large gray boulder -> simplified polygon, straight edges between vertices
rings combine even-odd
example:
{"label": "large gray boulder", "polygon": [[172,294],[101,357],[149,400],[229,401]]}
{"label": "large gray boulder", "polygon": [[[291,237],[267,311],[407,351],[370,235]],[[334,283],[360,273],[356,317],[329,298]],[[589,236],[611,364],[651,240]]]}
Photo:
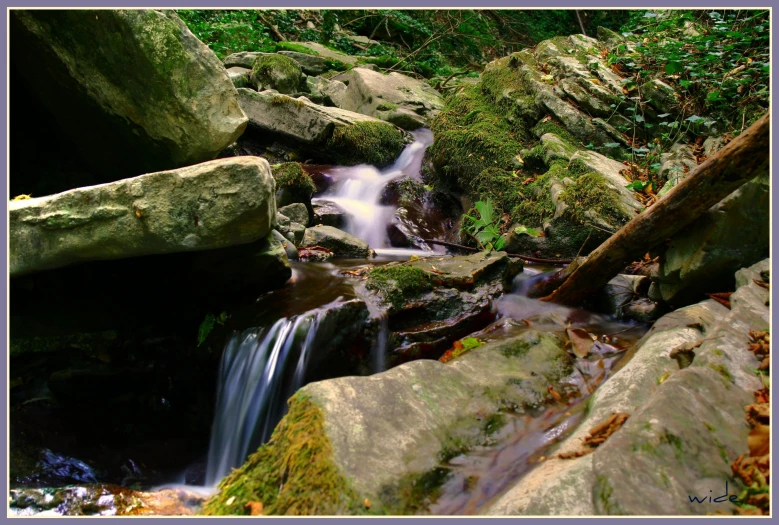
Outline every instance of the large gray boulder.
{"label": "large gray boulder", "polygon": [[[760,272],[771,267],[768,259],[737,273],[738,290],[731,296],[731,311],[711,299],[662,316],[639,343],[630,361],[595,392],[586,417],[575,432],[562,442],[550,457],[494,502],[487,512],[492,515],[564,515],[571,516],[615,514],[646,515],[703,514],[732,509],[732,502],[708,502],[708,495],[721,496],[725,491],[725,481],[729,483],[729,494],[738,496],[740,488],[733,479],[730,465],[740,454],[748,452],[747,439],[749,431],[743,407],[754,401],[753,392],[762,386],[759,378],[753,371],[759,364],[748,348],[748,331],[765,329],[769,326],[768,291],[754,283],[753,279],[761,280]],[[590,454],[572,459],[556,459],[555,454],[578,451],[589,429],[607,419],[614,411],[631,414],[624,426]],[[675,347],[696,345],[692,363],[683,369],[669,354]],[[691,496],[705,497],[704,503],[692,503]]]}
{"label": "large gray boulder", "polygon": [[148,174],[111,183],[72,190],[51,196],[9,202],[10,257],[9,272],[12,277],[67,265],[81,261],[115,259],[151,254],[206,250],[256,241],[269,233],[275,220],[276,208],[274,197],[275,184],[267,161],[258,157],[231,157],[176,170]]}
{"label": "large gray boulder", "polygon": [[405,146],[407,139],[406,135],[393,125],[365,115],[333,107],[319,106],[304,98],[293,98],[274,92],[256,92],[246,88],[238,90],[240,104],[253,126],[265,132],[300,144],[317,147],[319,157],[342,164],[367,163],[377,165],[385,165],[395,160]]}
{"label": "large gray boulder", "polygon": [[172,11],[140,10],[16,10],[10,15],[14,46],[12,57],[15,69],[25,76],[38,100],[53,116],[94,170],[110,180],[211,160],[243,133],[247,120],[238,103],[236,91],[219,60],[207,46],[198,40]]}
{"label": "large gray boulder", "polygon": [[301,90],[302,72],[299,65],[293,60],[288,57],[277,54],[259,56],[255,59],[250,76],[251,83],[257,90],[261,91],[265,89],[273,89],[281,93],[295,93]]}
{"label": "large gray boulder", "polygon": [[387,75],[365,68],[357,67],[333,78],[348,85],[344,96],[336,103],[339,107],[385,120],[408,130],[413,130],[427,125],[427,120],[439,112],[445,104],[439,93],[427,83],[393,71]]}

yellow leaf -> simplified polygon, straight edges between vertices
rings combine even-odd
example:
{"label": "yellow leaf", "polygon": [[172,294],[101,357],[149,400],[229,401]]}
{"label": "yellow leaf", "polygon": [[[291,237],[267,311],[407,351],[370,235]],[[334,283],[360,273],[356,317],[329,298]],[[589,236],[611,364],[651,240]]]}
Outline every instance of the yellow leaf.
{"label": "yellow leaf", "polygon": [[259,516],[263,514],[263,506],[262,502],[250,501],[246,503],[245,508],[249,508],[251,516]]}
{"label": "yellow leaf", "polygon": [[364,503],[365,508],[370,509],[371,505],[371,503],[369,499],[367,498],[365,498]]}

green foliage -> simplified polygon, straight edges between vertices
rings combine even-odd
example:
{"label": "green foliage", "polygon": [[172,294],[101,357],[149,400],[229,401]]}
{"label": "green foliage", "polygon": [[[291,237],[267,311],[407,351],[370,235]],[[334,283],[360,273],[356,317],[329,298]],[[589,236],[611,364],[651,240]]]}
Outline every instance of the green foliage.
{"label": "green foliage", "polygon": [[214,315],[210,313],[208,313],[200,324],[198,332],[198,345],[196,346],[201,346],[212,330],[216,322],[216,319]]}
{"label": "green foliage", "polygon": [[633,44],[635,52],[631,54],[626,46],[619,46],[609,58],[612,63],[619,62],[624,69],[643,79],[659,78],[673,87],[682,95],[682,117],[693,132],[700,132],[719,122],[738,132],[756,120],[768,108],[770,68],[769,63],[769,25],[768,10],[760,10],[642,11],[634,12],[623,33]]}
{"label": "green foliage", "polygon": [[255,10],[180,10],[176,12],[188,26],[191,31],[213,51],[221,60],[234,52],[249,51],[272,52],[275,48],[275,44],[268,30],[260,20]]}
{"label": "green foliage", "polygon": [[[276,190],[287,188],[305,194],[311,195],[316,192],[316,186],[311,178],[303,169],[300,163],[292,162],[288,163],[284,163],[271,166],[272,174],[276,182]],[[284,97],[285,99],[290,97]]]}
{"label": "green foliage", "polygon": [[495,216],[495,211],[491,202],[478,201],[474,205],[479,217],[465,214],[463,217],[463,229],[476,240],[483,249],[490,250],[501,250],[505,242],[501,235],[500,226],[500,216]]}
{"label": "green foliage", "polygon": [[513,232],[517,235],[521,235],[526,234],[535,237],[540,237],[544,235],[541,231],[521,225],[521,226],[515,228]]}

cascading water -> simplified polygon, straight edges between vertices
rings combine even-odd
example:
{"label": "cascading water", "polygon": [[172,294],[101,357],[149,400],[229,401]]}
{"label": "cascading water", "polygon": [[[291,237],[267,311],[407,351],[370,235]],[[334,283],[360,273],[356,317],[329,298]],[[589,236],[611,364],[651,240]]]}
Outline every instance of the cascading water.
{"label": "cascading water", "polygon": [[225,348],[220,366],[218,386],[217,404],[209,449],[206,476],[206,485],[214,485],[234,467],[240,466],[250,451],[268,438],[285,411],[285,400],[303,384],[307,362],[321,317],[326,310],[318,309],[296,317],[280,319],[268,330],[251,329],[233,336]]}
{"label": "cascading water", "polygon": [[[305,384],[307,364],[311,353],[317,345],[317,333],[327,309],[327,305],[300,315],[278,320],[268,329],[250,329],[233,336],[225,348],[220,366],[216,409],[209,448],[206,473],[206,486],[213,486],[233,468],[241,465],[249,453],[268,440],[275,426],[286,411],[286,401],[294,392]],[[341,207],[349,217],[347,229],[351,234],[364,240],[373,248],[380,250],[389,246],[387,228],[395,207],[380,205],[381,194],[388,183],[402,177],[419,178],[424,151],[433,141],[432,133],[425,129],[412,132],[415,142],[407,146],[393,165],[382,171],[367,165],[331,168],[328,173],[337,181],[323,198]],[[370,314],[378,329],[371,353],[373,372],[383,372],[388,332],[387,313],[371,309]],[[419,250],[397,250],[409,255]]]}
{"label": "cascading water", "polygon": [[407,177],[419,180],[422,161],[425,149],[433,143],[433,134],[427,128],[411,132],[416,141],[405,148],[394,164],[381,171],[372,166],[366,165],[332,168],[327,174],[337,180],[327,192],[312,202],[325,201],[334,203],[344,210],[347,216],[346,231],[368,243],[374,249],[382,250],[388,247],[387,227],[393,216],[395,207],[380,204],[382,193],[386,185],[394,180]]}

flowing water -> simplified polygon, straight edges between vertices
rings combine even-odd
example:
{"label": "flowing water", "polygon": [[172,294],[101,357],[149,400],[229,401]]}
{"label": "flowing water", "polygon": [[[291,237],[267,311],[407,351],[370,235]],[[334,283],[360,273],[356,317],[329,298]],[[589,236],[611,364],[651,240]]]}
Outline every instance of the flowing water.
{"label": "flowing water", "polygon": [[[253,328],[234,334],[225,348],[220,365],[217,402],[208,455],[205,484],[212,487],[233,468],[241,465],[249,453],[268,440],[274,428],[285,412],[287,399],[306,382],[309,357],[322,343],[316,339],[320,326],[328,312],[342,300],[342,296],[327,304],[322,303],[307,311],[278,319],[279,305],[274,301],[272,314],[278,318],[269,328]],[[382,192],[388,183],[404,177],[419,179],[424,150],[432,143],[432,133],[426,129],[412,133],[416,141],[407,146],[393,165],[382,171],[367,165],[331,168],[325,173],[335,181],[321,198],[337,204],[348,215],[346,231],[366,241],[377,253],[380,262],[396,258],[406,259],[415,254],[429,254],[429,251],[392,248],[387,237],[387,229],[396,207],[380,204]],[[332,263],[306,263],[306,266],[318,266],[326,272],[320,272],[318,281],[310,279],[302,287],[301,277],[309,274],[299,262],[294,267],[292,286],[285,289],[306,290],[308,298],[306,304],[333,298],[316,291],[338,288],[343,281]],[[373,374],[383,371],[388,334],[387,314],[371,307],[370,314],[379,328],[370,350]]]}

